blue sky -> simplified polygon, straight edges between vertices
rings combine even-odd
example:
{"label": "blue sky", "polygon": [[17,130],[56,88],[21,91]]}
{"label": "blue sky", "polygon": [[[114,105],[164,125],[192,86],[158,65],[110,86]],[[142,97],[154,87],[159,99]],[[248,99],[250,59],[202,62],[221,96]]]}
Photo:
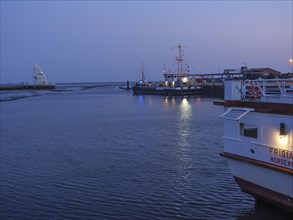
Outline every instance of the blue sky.
{"label": "blue sky", "polygon": [[185,59],[189,66],[192,73],[199,73],[199,69],[205,73],[212,73],[222,71],[227,68],[239,68],[245,63],[250,67],[269,67],[284,72],[290,71],[290,65],[288,61],[292,56],[292,31],[292,23],[293,5],[292,1],[274,1],[1,1],[1,83],[26,81],[32,82],[33,67],[35,63],[39,64],[50,82],[99,82],[135,80],[139,80],[141,62],[144,61],[146,77],[149,81],[163,79],[162,71],[164,63],[170,71],[176,69],[175,59],[177,51],[171,48],[180,43],[185,46]]}

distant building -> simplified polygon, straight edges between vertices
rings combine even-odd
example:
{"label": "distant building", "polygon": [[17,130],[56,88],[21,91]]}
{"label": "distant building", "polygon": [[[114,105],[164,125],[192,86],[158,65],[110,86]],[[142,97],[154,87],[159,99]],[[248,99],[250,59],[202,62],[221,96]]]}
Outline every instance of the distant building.
{"label": "distant building", "polygon": [[248,68],[245,66],[244,66],[239,69],[225,69],[223,74],[229,78],[230,77],[234,78],[251,79],[251,80],[260,78],[264,78],[269,79],[279,77],[281,76],[281,72],[278,71],[267,67],[263,68]]}
{"label": "distant building", "polygon": [[242,73],[244,78],[247,79],[251,79],[264,78],[269,79],[279,77],[281,76],[281,72],[278,71],[267,67],[263,68],[252,68],[248,69],[247,67],[241,67],[241,73]]}

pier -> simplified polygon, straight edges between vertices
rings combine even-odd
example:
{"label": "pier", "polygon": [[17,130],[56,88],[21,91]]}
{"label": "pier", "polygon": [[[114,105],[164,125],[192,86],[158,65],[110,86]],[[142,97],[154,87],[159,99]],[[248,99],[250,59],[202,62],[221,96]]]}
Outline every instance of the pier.
{"label": "pier", "polygon": [[202,89],[202,94],[203,96],[212,97],[223,98],[224,94],[224,84],[222,83],[198,83],[197,85],[201,87]]}
{"label": "pier", "polygon": [[4,85],[0,85],[0,90],[44,90],[55,89],[55,84],[46,84],[42,85],[38,84],[2,84]]}
{"label": "pier", "polygon": [[44,90],[55,89],[55,87],[56,87],[54,83],[48,83],[47,79],[44,73],[37,63],[34,67],[33,84],[30,84],[26,82],[21,82],[18,84],[6,83],[8,84],[1,84],[0,86],[0,90]]}

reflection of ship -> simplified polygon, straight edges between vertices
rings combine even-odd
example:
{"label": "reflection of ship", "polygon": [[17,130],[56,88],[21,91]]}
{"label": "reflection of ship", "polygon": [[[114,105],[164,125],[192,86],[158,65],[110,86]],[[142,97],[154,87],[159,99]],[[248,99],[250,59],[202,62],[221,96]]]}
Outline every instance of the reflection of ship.
{"label": "reflection of ship", "polygon": [[[293,109],[293,78],[285,79],[259,80],[246,82],[238,81],[225,81],[225,100],[223,103],[226,109],[222,115],[224,132],[223,136],[224,144],[224,150],[220,155],[226,157],[232,174],[236,182],[243,191],[256,197],[256,199],[264,201],[293,212]],[[256,96],[246,95],[250,92],[254,92]]]}
{"label": "reflection of ship", "polygon": [[179,55],[176,57],[177,65],[177,73],[171,73],[166,71],[166,68],[164,68],[164,73],[165,81],[158,83],[153,83],[145,81],[144,76],[144,72],[142,68],[142,79],[138,82],[132,86],[133,94],[146,94],[169,95],[196,95],[201,93],[201,87],[196,85],[196,79],[191,79],[187,68],[183,69],[184,63],[183,64],[184,59],[182,46],[179,44],[177,47],[179,51]]}

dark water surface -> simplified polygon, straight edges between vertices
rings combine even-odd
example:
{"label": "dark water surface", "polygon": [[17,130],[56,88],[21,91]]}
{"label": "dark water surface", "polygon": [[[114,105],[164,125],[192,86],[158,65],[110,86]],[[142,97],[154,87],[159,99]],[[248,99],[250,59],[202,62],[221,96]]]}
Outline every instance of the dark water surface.
{"label": "dark water surface", "polygon": [[17,100],[1,102],[1,174],[0,184],[1,194],[0,208],[1,219],[255,219],[287,217],[277,210],[254,208],[254,198],[241,192],[231,176],[225,159],[218,155],[223,148],[222,139],[222,123],[218,116],[223,112],[223,108],[212,104],[214,100],[196,97],[184,98],[180,97],[142,96],[135,96],[130,92],[118,89],[117,85],[85,88],[75,85],[66,85],[61,90]]}

